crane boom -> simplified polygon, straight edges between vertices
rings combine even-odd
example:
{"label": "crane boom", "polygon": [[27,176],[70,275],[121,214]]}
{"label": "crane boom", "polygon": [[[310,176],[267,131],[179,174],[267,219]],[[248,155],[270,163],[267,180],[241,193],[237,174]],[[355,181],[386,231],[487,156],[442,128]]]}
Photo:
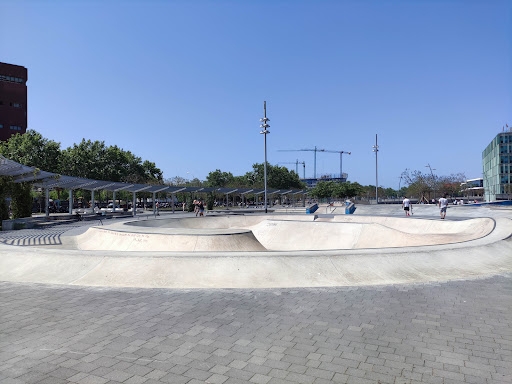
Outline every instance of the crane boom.
{"label": "crane boom", "polygon": [[324,149],[318,149],[315,145],[314,149],[306,149],[288,150],[278,150],[282,152],[287,151],[293,151],[306,152],[304,151],[314,152],[314,177],[316,180],[316,158],[317,152],[326,152],[326,150]]}
{"label": "crane boom", "polygon": [[298,170],[298,164],[302,164],[303,166],[303,176],[304,180],[306,178],[305,173],[305,161],[299,162],[298,158],[296,161],[297,162],[279,162],[278,165],[281,164],[295,164],[296,166],[296,174],[299,175]]}

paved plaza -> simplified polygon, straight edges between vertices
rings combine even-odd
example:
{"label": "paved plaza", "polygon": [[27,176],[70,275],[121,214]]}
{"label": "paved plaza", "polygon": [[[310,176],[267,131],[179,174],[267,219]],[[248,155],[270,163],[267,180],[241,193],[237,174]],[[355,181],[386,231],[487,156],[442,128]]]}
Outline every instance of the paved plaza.
{"label": "paved plaza", "polygon": [[512,383],[512,274],[483,279],[442,283],[367,287],[247,290],[188,290],[72,287],[68,286],[10,283],[0,283],[0,382],[4,384],[19,383],[100,383],[147,383],[316,383]]}

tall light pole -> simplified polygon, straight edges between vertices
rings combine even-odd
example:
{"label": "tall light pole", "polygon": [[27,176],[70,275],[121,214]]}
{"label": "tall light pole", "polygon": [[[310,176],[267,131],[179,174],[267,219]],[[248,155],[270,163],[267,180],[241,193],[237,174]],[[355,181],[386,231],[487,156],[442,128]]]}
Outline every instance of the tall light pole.
{"label": "tall light pole", "polygon": [[264,191],[265,199],[265,213],[267,213],[267,140],[266,136],[271,132],[267,129],[271,126],[267,124],[270,120],[266,117],[266,101],[264,101],[264,117],[259,120],[263,123],[260,126],[262,129],[260,133],[264,135],[265,160],[264,165],[264,185],[265,193]]}
{"label": "tall light pole", "polygon": [[376,185],[375,189],[376,195],[376,204],[378,204],[378,156],[377,156],[379,149],[378,150],[379,146],[377,144],[377,133],[376,135],[375,140],[375,144],[376,145],[372,146],[373,150],[374,153],[375,151],[376,167],[376,171],[375,169],[376,175]]}

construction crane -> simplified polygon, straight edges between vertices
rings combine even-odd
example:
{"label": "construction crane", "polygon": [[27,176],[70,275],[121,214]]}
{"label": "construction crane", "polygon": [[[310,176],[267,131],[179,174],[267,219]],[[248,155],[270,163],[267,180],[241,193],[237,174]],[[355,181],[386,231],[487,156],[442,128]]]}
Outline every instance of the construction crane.
{"label": "construction crane", "polygon": [[298,165],[301,164],[303,165],[303,175],[304,180],[306,178],[305,173],[305,161],[299,162],[299,160],[296,160],[296,162],[281,162],[277,164],[295,164],[296,166],[296,174],[299,175],[298,170]]}
{"label": "construction crane", "polygon": [[313,149],[308,149],[290,150],[278,150],[282,152],[289,151],[311,152],[314,152],[314,177],[316,180],[316,160],[317,152],[325,152],[325,150],[323,149],[318,149],[315,145],[315,148]]}
{"label": "construction crane", "polygon": [[342,167],[342,158],[343,154],[346,154],[351,155],[351,152],[344,151],[326,150],[322,150],[323,152],[334,153],[339,153],[340,155],[340,179],[343,178]]}

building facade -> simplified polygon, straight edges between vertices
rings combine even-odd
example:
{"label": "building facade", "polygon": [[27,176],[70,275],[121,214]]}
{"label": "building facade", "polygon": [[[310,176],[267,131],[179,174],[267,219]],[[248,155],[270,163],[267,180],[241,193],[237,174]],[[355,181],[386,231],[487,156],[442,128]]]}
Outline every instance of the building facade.
{"label": "building facade", "polygon": [[509,130],[498,134],[482,153],[483,165],[483,186],[485,193],[485,197],[486,201],[509,200],[512,196],[512,131]]}
{"label": "building facade", "polygon": [[22,66],[14,65],[0,62],[0,140],[4,141],[9,139],[13,135],[17,133],[25,133],[27,128],[27,69]]}
{"label": "building facade", "polygon": [[307,188],[314,188],[319,183],[317,182],[326,181],[333,181],[337,183],[344,183],[347,181],[348,175],[347,173],[343,173],[342,177],[335,177],[340,175],[339,174],[333,175],[323,175],[319,178],[311,178],[299,179],[303,182],[306,183]]}
{"label": "building facade", "polygon": [[474,179],[469,179],[462,183],[461,184],[461,190],[464,196],[471,200],[475,198],[479,199],[479,200],[485,196],[483,184],[483,178],[476,178]]}

